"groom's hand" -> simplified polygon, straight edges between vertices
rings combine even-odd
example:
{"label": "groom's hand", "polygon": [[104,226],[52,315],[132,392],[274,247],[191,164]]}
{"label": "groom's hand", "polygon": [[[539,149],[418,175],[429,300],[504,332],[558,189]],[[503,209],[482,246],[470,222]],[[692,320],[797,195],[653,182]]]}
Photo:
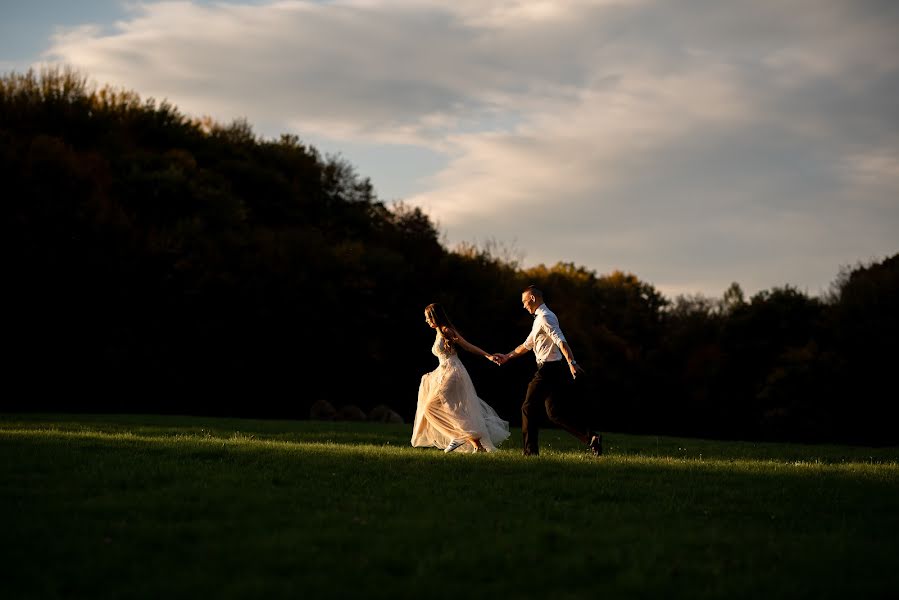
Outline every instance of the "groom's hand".
{"label": "groom's hand", "polygon": [[580,365],[576,363],[569,363],[569,368],[573,379],[576,379],[578,375],[586,373]]}

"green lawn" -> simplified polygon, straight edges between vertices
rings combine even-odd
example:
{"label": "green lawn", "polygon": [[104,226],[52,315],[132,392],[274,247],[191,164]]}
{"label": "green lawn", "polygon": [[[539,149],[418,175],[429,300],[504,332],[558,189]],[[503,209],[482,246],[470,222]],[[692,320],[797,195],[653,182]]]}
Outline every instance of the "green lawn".
{"label": "green lawn", "polygon": [[390,598],[769,598],[844,598],[893,596],[899,588],[899,449],[742,443],[606,434],[607,457],[592,459],[560,431],[541,432],[542,456],[522,458],[518,431],[497,454],[459,455],[408,447],[411,426],[238,420],[151,416],[1,415],[0,424],[1,598],[326,597]]}

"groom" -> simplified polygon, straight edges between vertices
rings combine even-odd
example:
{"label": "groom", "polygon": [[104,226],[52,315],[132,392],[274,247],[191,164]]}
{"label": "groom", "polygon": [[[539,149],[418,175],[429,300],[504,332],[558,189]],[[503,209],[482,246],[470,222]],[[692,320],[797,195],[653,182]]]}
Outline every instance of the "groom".
{"label": "groom", "polygon": [[524,455],[538,455],[539,420],[543,405],[550,420],[565,429],[584,443],[595,456],[602,456],[602,435],[592,431],[585,423],[582,411],[572,405],[572,380],[584,371],[577,363],[561,329],[557,317],[544,303],[542,292],[534,286],[530,286],[522,292],[521,300],[524,308],[534,316],[534,322],[530,333],[525,342],[509,353],[494,355],[499,365],[533,350],[538,368],[528,387],[522,409],[522,426]]}

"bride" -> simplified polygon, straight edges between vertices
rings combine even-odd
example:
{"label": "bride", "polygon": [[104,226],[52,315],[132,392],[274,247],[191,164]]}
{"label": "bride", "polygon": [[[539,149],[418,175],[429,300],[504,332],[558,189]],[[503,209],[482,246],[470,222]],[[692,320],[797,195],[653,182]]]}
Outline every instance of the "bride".
{"label": "bride", "polygon": [[424,309],[426,323],[438,332],[431,352],[439,358],[439,366],[422,377],[419,392],[411,444],[416,447],[434,446],[448,452],[460,449],[465,452],[491,452],[510,435],[508,422],[501,419],[491,407],[478,397],[468,373],[457,354],[457,349],[461,348],[495,362],[494,356],[466,341],[453,326],[440,304],[430,304]]}

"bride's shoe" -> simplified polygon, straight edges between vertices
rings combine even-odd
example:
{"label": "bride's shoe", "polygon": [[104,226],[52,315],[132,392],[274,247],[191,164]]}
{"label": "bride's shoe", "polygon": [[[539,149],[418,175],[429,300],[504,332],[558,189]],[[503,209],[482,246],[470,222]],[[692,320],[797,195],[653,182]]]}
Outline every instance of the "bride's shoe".
{"label": "bride's shoe", "polygon": [[451,442],[444,450],[445,453],[449,453],[457,449],[466,443],[466,441],[462,439],[456,439]]}

